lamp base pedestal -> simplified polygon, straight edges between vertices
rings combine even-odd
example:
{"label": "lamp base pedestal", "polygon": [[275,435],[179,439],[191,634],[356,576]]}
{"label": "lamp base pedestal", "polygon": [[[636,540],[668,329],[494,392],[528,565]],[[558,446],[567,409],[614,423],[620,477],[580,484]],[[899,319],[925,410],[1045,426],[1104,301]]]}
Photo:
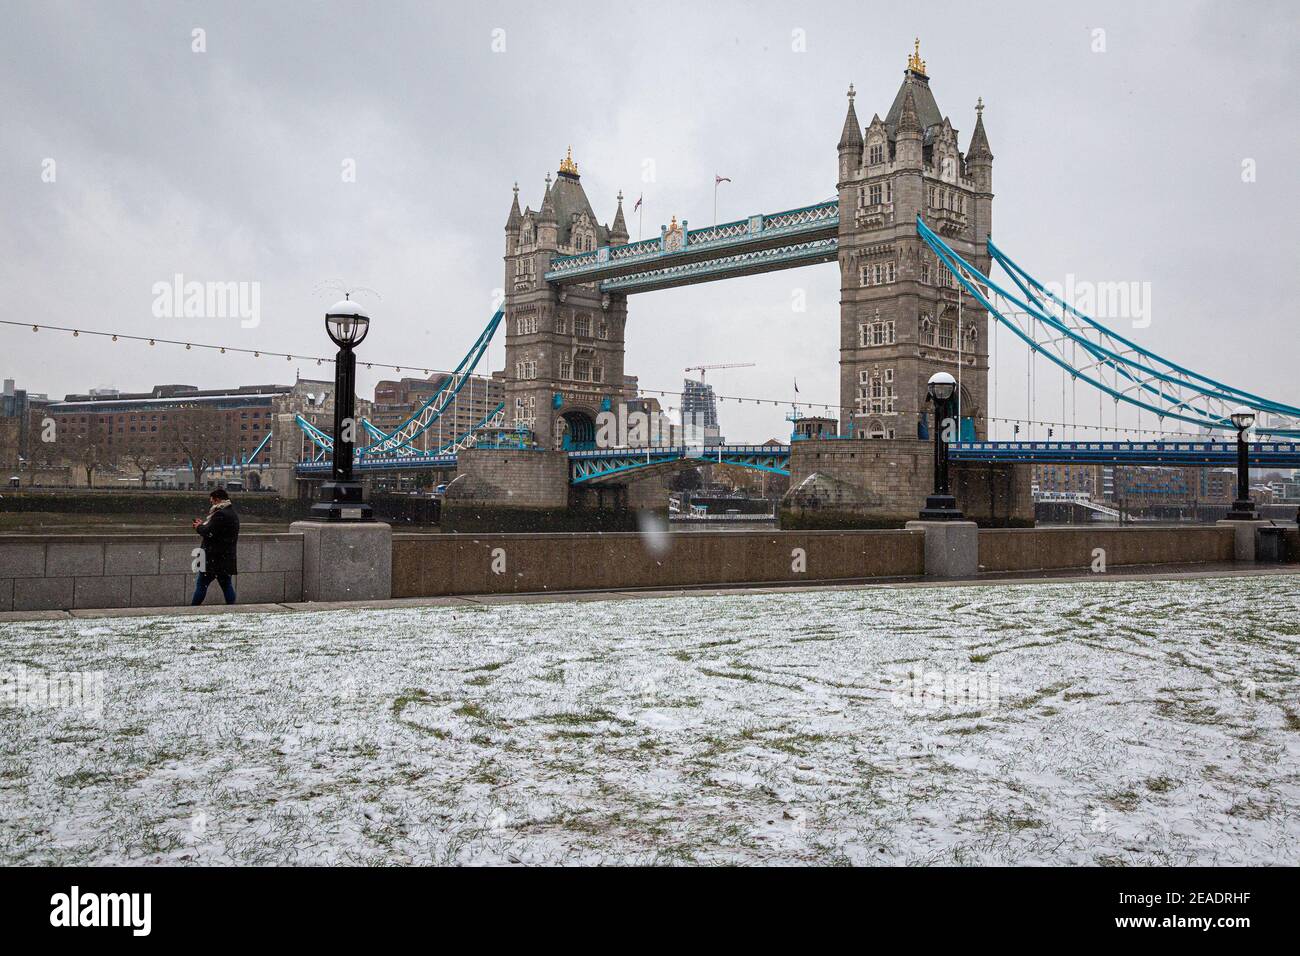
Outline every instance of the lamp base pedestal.
{"label": "lamp base pedestal", "polygon": [[289,531],[303,535],[302,600],[312,602],[386,600],[392,597],[392,527],[384,522],[349,520],[305,520],[292,523]]}
{"label": "lamp base pedestal", "polygon": [[363,487],[361,483],[353,481],[341,482],[324,482],[321,489],[321,500],[311,506],[311,520],[323,521],[372,522],[374,518],[371,505],[364,501]]}
{"label": "lamp base pedestal", "polygon": [[925,506],[920,512],[920,521],[964,521],[963,513],[958,509],[955,497],[951,495],[928,495]]}
{"label": "lamp base pedestal", "polygon": [[936,521],[928,520],[910,521],[905,524],[905,530],[924,532],[924,572],[927,577],[973,577],[979,572],[979,550],[978,527],[975,522],[943,519]]}
{"label": "lamp base pedestal", "polygon": [[1229,518],[1218,521],[1216,526],[1232,528],[1234,535],[1234,560],[1240,562],[1255,562],[1257,554],[1257,529],[1272,526],[1272,522],[1254,515],[1251,519],[1246,520]]}

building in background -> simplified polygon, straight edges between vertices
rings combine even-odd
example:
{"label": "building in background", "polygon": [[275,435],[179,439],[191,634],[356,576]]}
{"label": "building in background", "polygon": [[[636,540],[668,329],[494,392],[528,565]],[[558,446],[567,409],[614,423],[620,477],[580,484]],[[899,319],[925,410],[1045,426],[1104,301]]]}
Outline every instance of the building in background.
{"label": "building in background", "polygon": [[723,443],[719,426],[715,394],[712,386],[706,382],[686,378],[684,382],[682,396],[682,422],[684,427],[688,422],[704,428],[704,442],[706,446],[715,446]]}
{"label": "building in background", "polygon": [[[506,400],[504,375],[498,372],[491,376],[474,375],[469,377],[459,393],[436,423],[415,439],[414,447],[421,451],[434,451],[450,445],[484,422]],[[384,432],[393,432],[443,389],[450,392],[453,387],[450,374],[436,373],[426,378],[405,377],[397,381],[385,380],[377,383],[369,420]]]}
{"label": "building in background", "polygon": [[15,379],[4,379],[3,393],[0,397],[0,465],[7,473],[4,477],[7,484],[10,477],[19,477],[32,465],[29,451],[34,428],[39,429],[43,410],[49,403],[48,396],[43,393],[33,393],[16,387]]}
{"label": "building in background", "polygon": [[[292,385],[251,385],[206,390],[188,384],[162,384],[147,392],[127,393],[105,386],[53,401],[26,395],[26,431],[22,436],[9,415],[0,431],[7,461],[10,432],[23,463],[22,484],[38,486],[75,485],[193,488],[242,479],[249,489],[264,486],[290,491],[295,463],[308,454],[308,443],[295,421],[299,415],[328,433],[333,425],[333,381],[299,379]],[[16,388],[2,408],[7,411],[24,407]],[[371,402],[358,399],[358,417],[370,416]]]}
{"label": "building in background", "polygon": [[1108,499],[1113,493],[1113,474],[1111,483],[1104,481],[1103,466],[1073,463],[1048,463],[1033,465],[1033,486],[1036,492],[1086,494],[1095,500]]}

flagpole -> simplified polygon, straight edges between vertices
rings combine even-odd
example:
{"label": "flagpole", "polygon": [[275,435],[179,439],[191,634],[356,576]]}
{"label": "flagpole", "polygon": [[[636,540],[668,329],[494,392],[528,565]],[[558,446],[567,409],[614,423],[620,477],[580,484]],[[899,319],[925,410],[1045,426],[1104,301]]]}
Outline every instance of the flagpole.
{"label": "flagpole", "polygon": [[715,185],[713,201],[713,213],[714,225],[716,228],[717,222],[717,195],[719,182],[715,173]]}

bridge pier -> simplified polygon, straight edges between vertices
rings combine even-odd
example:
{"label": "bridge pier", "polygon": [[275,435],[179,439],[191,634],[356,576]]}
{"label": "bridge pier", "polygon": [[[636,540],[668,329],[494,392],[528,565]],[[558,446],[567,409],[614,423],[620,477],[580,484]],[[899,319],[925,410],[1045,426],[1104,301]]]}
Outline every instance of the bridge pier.
{"label": "bridge pier", "polygon": [[657,477],[617,484],[571,485],[569,457],[563,450],[470,448],[459,453],[456,477],[448,484],[443,501],[441,525],[445,531],[554,531],[636,530],[635,511],[645,507],[656,507],[666,510],[666,496]]}
{"label": "bridge pier", "polygon": [[[807,528],[900,527],[916,519],[932,486],[933,444],[923,440],[815,439],[792,442],[790,454],[790,490],[781,503],[782,528]],[[1034,512],[1029,464],[953,462],[949,465],[952,489],[963,515],[984,527],[1033,526]]]}

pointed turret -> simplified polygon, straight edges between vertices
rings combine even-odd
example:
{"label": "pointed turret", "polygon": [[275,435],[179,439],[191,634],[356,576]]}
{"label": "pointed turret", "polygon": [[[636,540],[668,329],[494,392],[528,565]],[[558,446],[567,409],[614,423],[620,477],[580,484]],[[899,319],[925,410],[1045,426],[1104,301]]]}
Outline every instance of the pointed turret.
{"label": "pointed turret", "polygon": [[967,154],[968,161],[979,160],[986,160],[991,162],[993,158],[982,119],[984,107],[981,96],[976,105],[977,119]]}
{"label": "pointed turret", "polygon": [[842,151],[848,149],[856,149],[860,151],[863,145],[862,131],[855,110],[855,90],[851,83],[848,90],[848,107],[841,137],[837,147]]}
{"label": "pointed turret", "polygon": [[848,108],[841,137],[838,144],[839,166],[839,181],[843,183],[850,179],[861,166],[864,143],[862,132],[856,113],[854,104],[855,94],[854,86],[850,84],[847,94],[848,98]]}
{"label": "pointed turret", "polygon": [[556,216],[555,208],[552,196],[552,182],[549,172],[545,178],[545,184],[544,197],[539,212],[539,220],[547,222],[556,222]]}
{"label": "pointed turret", "polygon": [[505,228],[508,233],[517,234],[520,228],[522,216],[518,200],[519,188],[517,182],[513,185],[513,202]]}
{"label": "pointed turret", "polygon": [[628,242],[629,234],[626,226],[622,202],[623,195],[620,189],[617,198],[617,209],[613,224],[608,231],[609,244],[614,245],[620,245]]}
{"label": "pointed turret", "polygon": [[557,218],[551,178],[548,172],[545,181],[545,191],[544,198],[537,216],[537,244],[541,248],[554,250],[558,248],[559,240]]}
{"label": "pointed turret", "polygon": [[899,137],[906,133],[913,133],[920,134],[922,130],[917,113],[915,99],[912,91],[909,87],[906,91],[902,109],[897,127],[897,133]]}
{"label": "pointed turret", "polygon": [[906,91],[895,132],[896,160],[901,166],[916,169],[922,168],[923,163],[923,154],[924,138],[922,128],[917,113],[915,100],[911,88]]}

